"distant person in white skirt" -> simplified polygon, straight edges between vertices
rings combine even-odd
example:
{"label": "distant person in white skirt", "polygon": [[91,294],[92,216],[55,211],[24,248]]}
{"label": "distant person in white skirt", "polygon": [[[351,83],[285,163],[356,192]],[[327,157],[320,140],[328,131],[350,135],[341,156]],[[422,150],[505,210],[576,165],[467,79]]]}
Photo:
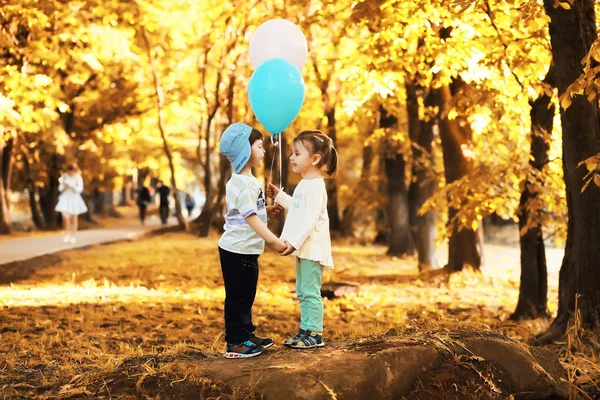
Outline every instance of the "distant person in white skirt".
{"label": "distant person in white skirt", "polygon": [[81,196],[83,189],[83,180],[81,176],[80,169],[76,163],[72,163],[67,166],[67,171],[63,174],[59,180],[59,191],[61,192],[55,210],[61,213],[63,218],[63,227],[65,231],[64,243],[76,243],[76,239],[75,235],[78,228],[78,216],[88,211],[85,203]]}

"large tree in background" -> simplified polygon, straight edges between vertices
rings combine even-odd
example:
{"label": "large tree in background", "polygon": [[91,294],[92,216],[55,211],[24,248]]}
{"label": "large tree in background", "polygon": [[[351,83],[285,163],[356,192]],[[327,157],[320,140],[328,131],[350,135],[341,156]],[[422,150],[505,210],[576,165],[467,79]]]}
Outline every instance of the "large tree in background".
{"label": "large tree in background", "polygon": [[[559,276],[559,303],[557,317],[547,332],[538,338],[543,342],[557,338],[563,334],[574,312],[580,311],[583,324],[588,327],[597,326],[600,309],[600,189],[593,185],[582,191],[587,170],[579,164],[600,152],[600,112],[597,100],[576,95],[571,101],[569,93],[561,103],[561,111],[564,179],[566,185],[568,216],[567,238],[565,252]],[[587,55],[597,37],[594,4],[594,0],[577,0],[566,3],[567,7],[560,6],[553,0],[545,0],[544,4],[547,14],[550,18],[550,35],[555,68],[556,86],[560,95],[564,94],[572,83],[576,81],[583,72],[582,61]]]}
{"label": "large tree in background", "polygon": [[539,204],[542,200],[540,194],[543,183],[542,179],[544,169],[548,162],[549,146],[553,128],[553,121],[556,110],[551,98],[551,88],[554,83],[554,68],[551,66],[544,81],[548,86],[536,99],[530,102],[531,137],[529,171],[523,183],[523,189],[520,200],[518,213],[520,236],[520,252],[521,272],[519,298],[515,311],[510,318],[515,320],[548,317],[547,301],[548,283],[546,256],[543,232],[543,224],[535,210],[543,209],[544,204]]}

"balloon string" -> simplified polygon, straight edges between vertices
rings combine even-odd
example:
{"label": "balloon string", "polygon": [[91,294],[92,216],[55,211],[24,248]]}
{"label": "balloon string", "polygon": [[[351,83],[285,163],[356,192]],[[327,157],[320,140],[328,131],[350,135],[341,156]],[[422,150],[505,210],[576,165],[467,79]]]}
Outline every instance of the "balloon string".
{"label": "balloon string", "polygon": [[[270,172],[269,177],[269,183],[272,183],[272,178],[274,163],[275,159],[277,155],[277,151],[273,151],[271,162]],[[275,139],[275,136],[277,135],[272,135],[270,139],[271,139],[271,142],[274,147],[278,147],[279,143],[279,141]]]}
{"label": "balloon string", "polygon": [[[279,143],[279,170],[280,190],[283,190],[282,181],[282,165],[283,161],[282,156],[282,140],[280,136],[278,143]],[[281,136],[284,133],[280,133]]]}

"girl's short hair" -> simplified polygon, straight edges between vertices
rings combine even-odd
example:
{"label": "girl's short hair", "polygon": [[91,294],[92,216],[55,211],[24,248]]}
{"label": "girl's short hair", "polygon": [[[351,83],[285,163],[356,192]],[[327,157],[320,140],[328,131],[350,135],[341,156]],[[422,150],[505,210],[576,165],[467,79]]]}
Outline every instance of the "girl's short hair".
{"label": "girl's short hair", "polygon": [[338,169],[338,154],[333,144],[332,139],[320,131],[318,130],[306,130],[297,135],[293,140],[293,143],[302,142],[309,152],[313,154],[319,154],[322,158],[317,166],[320,168],[325,167],[325,171],[328,177],[335,177]]}
{"label": "girl's short hair", "polygon": [[250,134],[249,139],[250,145],[252,146],[255,141],[260,140],[264,140],[263,134],[258,130],[253,128]]}

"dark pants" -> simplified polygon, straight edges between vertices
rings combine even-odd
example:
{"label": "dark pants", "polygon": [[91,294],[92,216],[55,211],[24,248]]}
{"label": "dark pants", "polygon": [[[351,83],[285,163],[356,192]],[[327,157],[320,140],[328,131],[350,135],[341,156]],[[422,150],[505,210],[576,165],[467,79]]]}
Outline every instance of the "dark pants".
{"label": "dark pants", "polygon": [[191,216],[193,211],[193,207],[187,207],[188,215],[190,218]]}
{"label": "dark pants", "polygon": [[224,309],[226,335],[225,340],[229,343],[240,343],[249,339],[249,334],[256,329],[252,322],[252,308],[255,297],[259,272],[258,259],[258,255],[246,255],[234,253],[219,248],[220,259],[226,295]]}
{"label": "dark pants", "polygon": [[147,206],[145,205],[138,204],[139,212],[139,217],[142,224],[144,224],[146,216]]}
{"label": "dark pants", "polygon": [[169,216],[169,207],[168,203],[160,203],[159,209],[160,217],[162,224],[166,224]]}

